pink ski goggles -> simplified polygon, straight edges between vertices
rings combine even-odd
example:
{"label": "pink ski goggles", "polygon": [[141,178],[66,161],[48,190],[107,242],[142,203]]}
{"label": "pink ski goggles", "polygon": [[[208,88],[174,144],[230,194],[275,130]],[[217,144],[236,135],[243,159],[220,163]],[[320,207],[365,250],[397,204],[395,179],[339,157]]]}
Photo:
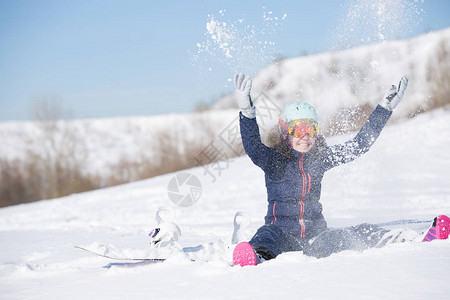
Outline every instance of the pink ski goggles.
{"label": "pink ski goggles", "polygon": [[315,120],[303,119],[291,121],[292,122],[287,123],[280,119],[279,122],[280,128],[289,135],[291,135],[297,138],[302,138],[307,134],[308,134],[312,137],[316,137],[319,133],[319,129],[318,124]]}

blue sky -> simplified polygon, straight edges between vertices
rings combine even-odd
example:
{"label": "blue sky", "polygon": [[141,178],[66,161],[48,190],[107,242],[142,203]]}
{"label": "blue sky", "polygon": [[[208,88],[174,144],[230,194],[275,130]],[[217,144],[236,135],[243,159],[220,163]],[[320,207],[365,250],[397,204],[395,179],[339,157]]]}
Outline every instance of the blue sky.
{"label": "blue sky", "polygon": [[[221,95],[234,91],[228,80],[236,70],[240,69],[253,75],[276,56],[294,57],[304,53],[311,54],[345,48],[349,38],[337,39],[349,27],[358,25],[361,20],[350,20],[347,14],[349,7],[369,1],[303,1],[188,1],[150,0],[132,1],[0,0],[0,121],[30,119],[33,103],[44,100],[56,100],[76,118],[89,118],[190,112],[198,102],[211,103]],[[202,52],[199,59],[193,59],[199,48],[203,50],[209,40],[206,34],[206,23],[212,19],[211,14],[215,20],[232,24],[244,33],[249,31],[248,26],[260,32],[256,40],[275,42],[274,46],[263,49],[263,53],[247,65],[241,61],[227,60],[217,48],[208,53]],[[414,4],[410,7],[407,0],[374,1],[388,6],[391,1],[409,6],[409,15],[394,25],[387,39],[407,38],[432,30],[439,30],[450,26],[450,1],[408,1]],[[281,18],[285,13],[287,17],[276,26],[274,21],[262,21],[263,15]],[[372,36],[371,25],[366,25],[366,32],[358,31],[358,40]],[[242,58],[253,56],[248,50]]]}

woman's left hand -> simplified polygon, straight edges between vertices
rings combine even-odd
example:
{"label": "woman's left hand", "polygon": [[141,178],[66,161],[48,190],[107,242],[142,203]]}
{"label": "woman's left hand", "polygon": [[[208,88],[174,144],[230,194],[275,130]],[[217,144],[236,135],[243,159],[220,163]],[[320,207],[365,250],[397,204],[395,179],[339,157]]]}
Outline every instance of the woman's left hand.
{"label": "woman's left hand", "polygon": [[380,102],[380,106],[392,112],[402,99],[404,95],[404,93],[408,84],[408,78],[407,76],[403,76],[400,81],[398,87],[398,88],[394,85],[393,84],[390,90],[384,97]]}

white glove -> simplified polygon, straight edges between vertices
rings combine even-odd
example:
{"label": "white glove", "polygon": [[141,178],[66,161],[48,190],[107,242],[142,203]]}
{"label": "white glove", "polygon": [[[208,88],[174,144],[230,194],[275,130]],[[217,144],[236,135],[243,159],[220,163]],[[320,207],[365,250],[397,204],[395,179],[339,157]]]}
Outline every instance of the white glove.
{"label": "white glove", "polygon": [[235,93],[237,101],[243,115],[248,118],[256,118],[256,111],[254,107],[250,97],[250,93],[252,86],[252,80],[249,76],[239,73],[240,74],[235,74],[234,79],[236,89]]}
{"label": "white glove", "polygon": [[403,76],[400,81],[399,84],[398,88],[394,85],[392,85],[390,91],[386,93],[384,97],[379,104],[381,106],[386,109],[390,111],[393,111],[394,109],[399,103],[402,99],[404,95],[404,93],[408,84],[408,78],[407,76]]}

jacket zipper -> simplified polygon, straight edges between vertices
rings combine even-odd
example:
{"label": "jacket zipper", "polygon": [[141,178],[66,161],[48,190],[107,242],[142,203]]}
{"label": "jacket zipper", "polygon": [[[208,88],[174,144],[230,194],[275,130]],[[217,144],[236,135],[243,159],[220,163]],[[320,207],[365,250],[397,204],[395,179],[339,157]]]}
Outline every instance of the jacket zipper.
{"label": "jacket zipper", "polygon": [[306,233],[306,229],[303,218],[305,210],[303,200],[307,192],[308,189],[308,192],[310,187],[309,187],[306,173],[304,172],[303,165],[303,160],[304,154],[302,154],[302,156],[299,160],[299,166],[302,177],[302,183],[303,181],[302,188],[302,194],[299,200],[300,208],[299,222],[301,227],[300,239],[301,238],[305,238]]}

